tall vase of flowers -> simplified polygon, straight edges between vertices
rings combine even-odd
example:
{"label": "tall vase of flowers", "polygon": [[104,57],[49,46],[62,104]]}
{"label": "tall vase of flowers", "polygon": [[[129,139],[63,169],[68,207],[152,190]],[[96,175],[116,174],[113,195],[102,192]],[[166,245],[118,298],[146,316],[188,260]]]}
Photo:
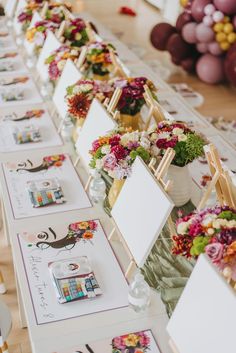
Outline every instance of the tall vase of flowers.
{"label": "tall vase of flowers", "polygon": [[148,78],[142,77],[136,77],[134,78],[123,79],[119,78],[113,80],[115,88],[120,88],[122,92],[119,100],[117,106],[117,108],[120,113],[120,121],[122,126],[126,128],[131,128],[134,130],[140,130],[142,122],[141,114],[141,110],[145,102],[144,95],[143,97],[144,91],[144,85],[147,85],[150,89],[152,93],[154,98],[156,99],[156,94],[155,96],[156,89],[152,82],[147,79]]}
{"label": "tall vase of flowers", "polygon": [[122,129],[117,131],[113,131],[106,135],[99,138],[93,142],[91,152],[90,150],[91,158],[90,167],[95,168],[104,172],[114,181],[109,192],[108,199],[112,208],[126,179],[129,175],[130,177],[132,165],[136,157],[139,156],[147,163],[149,162],[151,157],[150,148],[150,143],[145,133],[135,132],[126,132]]}
{"label": "tall vase of flowers", "polygon": [[162,157],[169,146],[175,150],[175,156],[168,170],[168,178],[173,181],[173,186],[169,193],[176,206],[182,206],[190,200],[191,196],[191,179],[188,166],[193,160],[201,156],[204,152],[203,147],[205,143],[203,138],[195,132],[190,129],[186,124],[173,121],[163,121],[158,124],[158,126],[150,130],[150,138],[152,142],[152,148],[156,155]]}
{"label": "tall vase of flowers", "polygon": [[97,81],[86,79],[82,79],[78,81],[73,85],[67,87],[67,93],[66,97],[68,112],[74,122],[75,126],[75,130],[73,136],[73,140],[76,141],[78,137],[78,133],[83,124],[88,112],[93,99],[97,97],[102,103],[106,97],[111,97],[113,90],[112,86],[105,82]]}
{"label": "tall vase of flowers", "polygon": [[84,72],[86,76],[95,80],[99,80],[106,81],[110,78],[110,74],[114,69],[110,53],[116,49],[110,44],[105,43],[101,42],[93,42],[87,46],[87,51],[85,61],[82,67],[82,71]]}

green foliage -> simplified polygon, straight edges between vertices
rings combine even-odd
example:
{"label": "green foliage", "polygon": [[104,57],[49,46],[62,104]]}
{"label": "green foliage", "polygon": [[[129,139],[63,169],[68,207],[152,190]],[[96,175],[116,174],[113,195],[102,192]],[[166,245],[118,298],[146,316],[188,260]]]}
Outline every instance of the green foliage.
{"label": "green foliage", "polygon": [[68,86],[66,89],[67,95],[72,95],[73,93],[74,85],[70,85],[72,86]]}
{"label": "green foliage", "polygon": [[219,214],[218,217],[218,218],[223,219],[225,219],[229,221],[232,220],[236,220],[236,214],[229,210],[228,211],[224,211]]}
{"label": "green foliage", "polygon": [[49,63],[53,62],[54,58],[55,60],[55,55],[54,54],[50,56],[45,60],[45,64],[51,64]]}
{"label": "green foliage", "polygon": [[118,109],[120,110],[121,114],[127,114],[133,116],[140,112],[141,110],[141,109],[145,103],[145,102],[144,98],[136,99],[135,99],[131,97],[127,97],[126,100],[126,104],[124,107],[120,108],[118,103]]}
{"label": "green foliage", "polygon": [[130,154],[130,156],[133,162],[137,156],[138,156],[142,158],[144,162],[148,162],[150,160],[150,156],[149,152],[145,150],[142,146],[139,146],[136,150],[132,150]]}
{"label": "green foliage", "polygon": [[198,256],[202,253],[204,253],[205,247],[208,245],[211,238],[212,237],[208,237],[198,236],[193,241],[193,246],[191,248],[190,252],[191,256],[195,256],[194,257]]}
{"label": "green foliage", "polygon": [[193,161],[197,158],[203,155],[204,151],[203,146],[204,148],[205,142],[202,137],[194,133],[188,133],[186,141],[184,141],[178,142],[174,148],[176,154],[173,163],[175,165],[182,167]]}

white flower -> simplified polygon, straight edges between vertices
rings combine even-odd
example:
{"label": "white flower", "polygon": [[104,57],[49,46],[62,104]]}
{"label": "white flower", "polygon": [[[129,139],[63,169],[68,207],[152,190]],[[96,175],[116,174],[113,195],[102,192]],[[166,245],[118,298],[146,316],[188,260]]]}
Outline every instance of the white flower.
{"label": "white flower", "polygon": [[235,220],[231,220],[227,222],[229,223],[226,225],[230,228],[235,228],[236,226],[236,221]]}
{"label": "white flower", "polygon": [[88,83],[89,84],[84,84],[80,85],[80,92],[87,92],[92,90],[93,89],[93,85]]}
{"label": "white flower", "polygon": [[189,225],[189,224],[188,222],[182,222],[178,224],[177,229],[177,233],[181,235],[187,234],[186,233],[188,229]]}
{"label": "white flower", "polygon": [[109,154],[111,150],[111,149],[110,145],[105,145],[101,148],[101,152],[106,155],[107,154]]}
{"label": "white flower", "polygon": [[178,135],[178,141],[186,141],[187,140],[187,136],[184,134],[180,134],[182,135]]}
{"label": "white flower", "polygon": [[174,128],[172,132],[173,132],[174,135],[182,135],[184,131],[183,129],[179,128]]}
{"label": "white flower", "polygon": [[146,138],[142,138],[140,142],[140,144],[143,148],[148,149],[150,148],[150,141]]}
{"label": "white flower", "polygon": [[152,133],[150,137],[151,142],[152,141],[156,141],[158,138],[158,134],[156,133]]}
{"label": "white flower", "polygon": [[127,146],[129,142],[138,142],[139,140],[139,132],[135,132],[137,131],[131,133],[127,133],[123,135],[122,134],[121,140],[122,141],[120,141],[123,146]]}
{"label": "white flower", "polygon": [[159,155],[160,154],[160,150],[157,146],[153,145],[155,146],[151,146],[151,154],[155,156]]}
{"label": "white flower", "polygon": [[66,63],[66,60],[62,60],[60,61],[59,61],[57,65],[59,70],[62,71]]}
{"label": "white flower", "polygon": [[102,170],[103,164],[103,163],[102,159],[97,159],[96,162],[96,167],[95,165],[96,169],[100,170],[101,168]]}
{"label": "white flower", "polygon": [[78,51],[74,49],[72,50],[71,51],[71,55],[76,56],[78,55]]}
{"label": "white flower", "polygon": [[215,232],[213,228],[209,228],[207,231],[207,232],[209,235],[213,235]]}
{"label": "white flower", "polygon": [[164,138],[168,139],[170,136],[171,135],[167,132],[163,132],[159,134],[158,135],[158,139],[166,139]]}

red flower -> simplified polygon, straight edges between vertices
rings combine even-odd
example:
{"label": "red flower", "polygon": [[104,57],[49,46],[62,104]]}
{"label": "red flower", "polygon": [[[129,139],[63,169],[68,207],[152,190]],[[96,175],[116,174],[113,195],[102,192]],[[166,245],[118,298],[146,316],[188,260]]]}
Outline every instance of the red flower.
{"label": "red flower", "polygon": [[90,107],[91,101],[85,94],[80,93],[68,99],[68,112],[74,116],[74,117],[81,118],[86,118],[88,112]]}
{"label": "red flower", "polygon": [[116,145],[111,148],[111,151],[115,156],[117,160],[123,159],[127,156],[128,152],[123,146],[119,145]]}
{"label": "red flower", "polygon": [[118,135],[114,135],[116,136],[112,136],[109,140],[109,143],[111,147],[112,147],[119,144],[120,140],[120,136]]}

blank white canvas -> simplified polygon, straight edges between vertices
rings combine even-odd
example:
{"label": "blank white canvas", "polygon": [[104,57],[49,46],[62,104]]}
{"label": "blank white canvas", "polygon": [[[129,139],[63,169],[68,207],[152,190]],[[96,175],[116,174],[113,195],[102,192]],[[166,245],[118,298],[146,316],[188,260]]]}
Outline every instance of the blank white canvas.
{"label": "blank white canvas", "polygon": [[17,3],[17,0],[8,0],[6,3],[5,8],[4,6],[5,13],[7,17],[12,17],[14,15],[14,11]]}
{"label": "blank white canvas", "polygon": [[141,158],[137,157],[132,168],[132,174],[126,181],[111,212],[115,222],[119,229],[138,267],[142,267],[170,214],[174,206],[170,198],[161,187]]}
{"label": "blank white canvas", "polygon": [[80,72],[73,62],[69,59],[66,63],[59,81],[56,87],[55,92],[53,96],[53,101],[57,110],[57,111],[62,119],[64,119],[67,113],[67,104],[65,99],[67,87],[75,83],[79,80],[80,80],[82,76]]}
{"label": "blank white canvas", "polygon": [[17,35],[21,34],[22,30],[22,23],[18,22],[18,16],[21,11],[25,8],[27,4],[26,0],[19,0],[16,8],[15,15],[13,21],[13,26],[14,30]]}
{"label": "blank white canvas", "polygon": [[212,264],[206,255],[201,255],[198,260],[189,280],[180,299],[167,327],[168,332],[180,353],[235,353],[236,304],[236,297],[235,293],[226,282],[223,277]]}
{"label": "blank white canvas", "polygon": [[45,82],[49,80],[48,67],[47,63],[45,65],[45,60],[51,55],[53,51],[57,50],[61,45],[60,41],[57,38],[53,32],[49,31],[38,59],[36,66],[36,68],[40,76],[41,80]]}
{"label": "blank white canvas", "polygon": [[95,98],[92,103],[89,111],[76,143],[76,149],[79,155],[82,159],[86,167],[89,168],[89,164],[91,159],[91,155],[89,153],[92,147],[92,142],[109,131],[117,127],[117,123],[112,119],[107,111],[101,103]]}
{"label": "blank white canvas", "polygon": [[[25,38],[24,42],[24,46],[26,50],[28,55],[32,55],[34,51],[35,46],[35,42],[30,42]],[[34,12],[34,14],[31,21],[29,28],[30,28],[34,27],[35,23],[43,20],[42,19],[42,18],[38,12]]]}

